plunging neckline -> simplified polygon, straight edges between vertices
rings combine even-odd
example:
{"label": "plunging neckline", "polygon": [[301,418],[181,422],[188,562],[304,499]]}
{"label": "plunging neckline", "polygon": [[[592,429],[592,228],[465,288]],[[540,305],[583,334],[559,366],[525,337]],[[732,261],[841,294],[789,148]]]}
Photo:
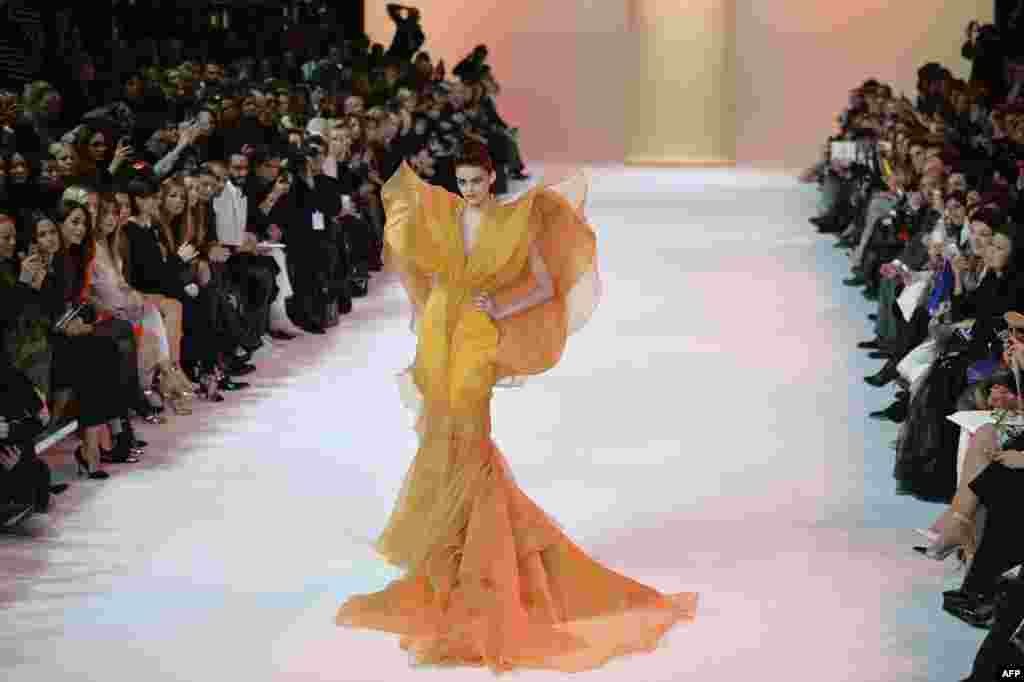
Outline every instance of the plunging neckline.
{"label": "plunging neckline", "polygon": [[472,246],[467,248],[465,228],[463,221],[468,205],[463,202],[459,207],[456,214],[457,231],[457,235],[460,251],[468,264],[479,247],[485,232],[486,224],[490,217],[487,212],[481,212],[479,224],[476,226],[475,237]]}

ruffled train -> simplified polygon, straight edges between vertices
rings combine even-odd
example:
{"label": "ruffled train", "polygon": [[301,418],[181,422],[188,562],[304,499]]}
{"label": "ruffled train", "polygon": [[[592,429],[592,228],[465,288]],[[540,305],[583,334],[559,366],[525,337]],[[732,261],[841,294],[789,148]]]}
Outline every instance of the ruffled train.
{"label": "ruffled train", "polygon": [[[516,668],[539,668],[573,672],[596,668],[615,656],[654,650],[663,634],[676,623],[694,619],[698,596],[693,593],[666,595],[600,565],[566,537],[557,524],[523,493],[512,477],[505,460],[487,433],[463,434],[452,434],[452,457],[475,464],[461,467],[453,458],[443,476],[431,477],[429,446],[421,448],[405,480],[394,512],[376,547],[391,563],[406,569],[415,561],[417,548],[427,548],[419,566],[377,593],[352,597],[341,606],[336,619],[339,625],[383,630],[401,635],[400,645],[419,664],[485,666],[498,673]],[[455,532],[441,540],[425,538],[459,512]]]}

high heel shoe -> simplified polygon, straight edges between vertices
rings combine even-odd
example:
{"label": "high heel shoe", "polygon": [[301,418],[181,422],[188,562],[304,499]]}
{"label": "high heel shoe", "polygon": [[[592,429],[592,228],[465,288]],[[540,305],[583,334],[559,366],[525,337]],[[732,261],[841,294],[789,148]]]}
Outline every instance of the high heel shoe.
{"label": "high heel shoe", "polygon": [[201,383],[200,394],[206,400],[212,402],[222,402],[225,400],[219,389],[219,381],[215,373],[211,372],[202,377]]}
{"label": "high heel shoe", "polygon": [[91,470],[86,459],[85,459],[82,446],[79,446],[75,452],[75,457],[78,467],[78,476],[88,476],[88,478],[95,480],[104,480],[110,477],[109,473],[100,469]]}
{"label": "high heel shoe", "polygon": [[191,415],[192,411],[188,404],[188,399],[187,392],[181,389],[177,385],[178,381],[174,376],[173,370],[166,373],[162,372],[159,381],[159,392],[165,404],[170,406],[175,415],[182,416]]}
{"label": "high heel shoe", "polygon": [[184,372],[181,367],[177,365],[173,365],[171,370],[178,383],[178,387],[184,396],[190,398],[195,397],[200,387],[190,379]]}
{"label": "high heel shoe", "polygon": [[976,543],[974,535],[974,526],[972,521],[958,512],[953,512],[950,518],[959,524],[963,532],[956,535],[953,539],[945,541],[940,537],[927,547],[919,546],[914,547],[914,550],[926,557],[938,561],[942,561],[962,548],[964,555],[964,563],[969,563],[974,553]]}
{"label": "high heel shoe", "polygon": [[114,446],[111,450],[107,451],[100,448],[100,461],[104,463],[113,463],[117,464],[126,463],[138,463],[140,460],[137,455],[141,452],[132,446],[132,442],[130,436],[125,430],[117,435]]}
{"label": "high heel shoe", "polygon": [[142,454],[141,451],[148,447],[148,442],[139,439],[132,425],[131,420],[127,418],[122,418],[122,429],[128,434],[127,436],[128,440],[131,445],[132,452],[135,454]]}

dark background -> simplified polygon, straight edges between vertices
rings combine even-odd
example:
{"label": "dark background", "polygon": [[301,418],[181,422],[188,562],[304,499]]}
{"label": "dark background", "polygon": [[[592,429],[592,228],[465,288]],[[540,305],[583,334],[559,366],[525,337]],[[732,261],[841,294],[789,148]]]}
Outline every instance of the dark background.
{"label": "dark background", "polygon": [[148,43],[179,39],[185,44],[177,64],[184,59],[211,58],[225,60],[248,55],[280,56],[286,49],[301,53],[318,50],[322,44],[362,35],[365,23],[365,0],[134,0],[119,0],[66,2],[47,0],[0,0],[0,87],[20,88],[27,80],[61,80],[73,55],[84,52],[92,57],[100,74],[123,71],[156,58]]}

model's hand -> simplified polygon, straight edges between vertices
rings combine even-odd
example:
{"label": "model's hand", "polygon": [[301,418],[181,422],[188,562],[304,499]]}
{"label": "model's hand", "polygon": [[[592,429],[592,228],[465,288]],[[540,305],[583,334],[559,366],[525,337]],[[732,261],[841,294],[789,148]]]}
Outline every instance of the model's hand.
{"label": "model's hand", "polygon": [[1012,450],[1004,450],[993,457],[993,461],[997,462],[1011,469],[1024,469],[1024,452]]}
{"label": "model's hand", "polygon": [[477,308],[493,319],[495,318],[497,311],[497,307],[492,298],[485,294],[478,294],[474,299],[474,303]]}

